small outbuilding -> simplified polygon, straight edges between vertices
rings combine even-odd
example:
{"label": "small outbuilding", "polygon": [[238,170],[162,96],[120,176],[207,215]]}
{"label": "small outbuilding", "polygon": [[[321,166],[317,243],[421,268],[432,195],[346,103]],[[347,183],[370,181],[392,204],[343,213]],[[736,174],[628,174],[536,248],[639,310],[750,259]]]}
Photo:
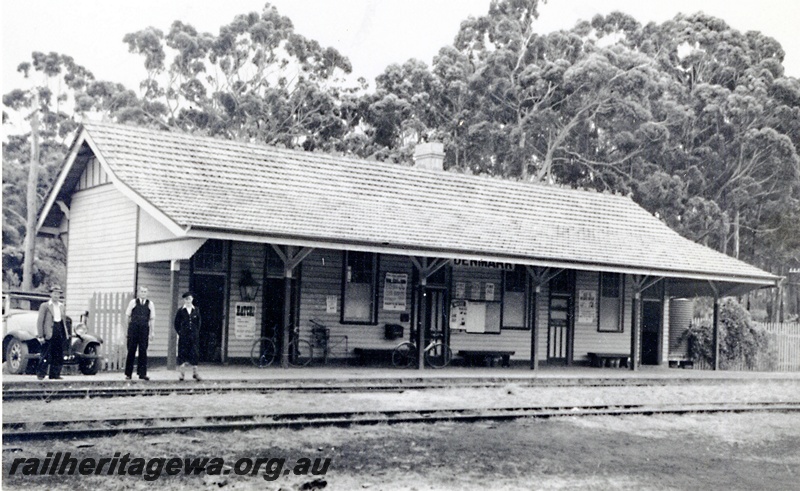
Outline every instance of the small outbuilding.
{"label": "small outbuilding", "polygon": [[155,341],[150,346],[151,357],[174,357],[174,338],[170,323],[180,293],[191,288],[204,319],[201,337],[201,361],[221,363],[249,357],[254,338],[273,334],[281,343],[297,325],[300,337],[311,337],[312,319],[328,327],[330,339],[348,339],[337,354],[348,358],[358,352],[389,350],[405,338],[425,342],[433,335],[443,336],[455,354],[494,352],[531,365],[603,362],[602,354],[623,354],[631,369],[640,365],[668,363],[670,298],[735,295],[757,288],[774,286],[780,278],[682,237],[627,197],[442,171],[442,145],[420,145],[413,167],[113,124],[86,123],[80,128],[62,169],[42,208],[38,234],[61,237],[67,245],[66,305],[73,317],[118,294],[132,294],[140,284],[148,287],[157,310]]}

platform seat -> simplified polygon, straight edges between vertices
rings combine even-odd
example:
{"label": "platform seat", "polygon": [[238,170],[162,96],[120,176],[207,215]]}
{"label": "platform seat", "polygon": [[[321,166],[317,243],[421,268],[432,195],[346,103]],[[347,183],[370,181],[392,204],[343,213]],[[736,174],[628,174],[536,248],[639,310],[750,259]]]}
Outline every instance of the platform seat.
{"label": "platform seat", "polygon": [[668,360],[668,365],[670,368],[674,368],[693,369],[693,360],[687,359],[680,357],[669,357]]}
{"label": "platform seat", "polygon": [[352,350],[360,364],[364,365],[370,360],[374,361],[391,362],[392,354],[395,348],[361,348],[357,347]]}
{"label": "platform seat", "polygon": [[618,367],[622,366],[629,367],[630,353],[619,353],[597,352],[588,352],[587,354],[590,359],[590,365],[594,367]]}
{"label": "platform seat", "polygon": [[460,350],[457,354],[464,359],[468,365],[494,366],[499,359],[502,367],[510,367],[510,357],[516,353],[512,351],[483,350]]}

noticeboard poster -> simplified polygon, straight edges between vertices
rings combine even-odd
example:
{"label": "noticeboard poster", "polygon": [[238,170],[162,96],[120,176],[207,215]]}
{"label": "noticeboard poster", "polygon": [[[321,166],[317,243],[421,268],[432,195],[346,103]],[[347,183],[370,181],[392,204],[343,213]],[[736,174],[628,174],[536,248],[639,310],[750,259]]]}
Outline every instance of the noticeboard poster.
{"label": "noticeboard poster", "polygon": [[254,339],[256,331],[256,303],[252,302],[235,302],[235,310],[234,333],[236,339]]}
{"label": "noticeboard poster", "polygon": [[470,285],[470,300],[481,300],[481,281],[473,281]]}
{"label": "noticeboard poster", "polygon": [[337,313],[337,307],[339,303],[339,297],[335,295],[327,295],[326,298],[326,313],[333,314]]}
{"label": "noticeboard poster", "polygon": [[488,281],[485,285],[485,300],[488,301],[494,301],[495,299],[495,284]]}
{"label": "noticeboard poster", "polygon": [[406,311],[406,296],[408,280],[408,275],[405,273],[390,273],[386,272],[383,299],[383,310],[390,311]]}
{"label": "noticeboard poster", "polygon": [[451,302],[450,315],[450,321],[449,326],[451,330],[466,330],[466,325],[468,302],[465,300],[454,300]]}
{"label": "noticeboard poster", "polygon": [[460,299],[462,299],[466,297],[466,283],[464,282],[456,282],[455,294],[455,298]]}
{"label": "noticeboard poster", "polygon": [[578,301],[578,322],[590,324],[595,323],[597,318],[597,291],[593,290],[579,290]]}

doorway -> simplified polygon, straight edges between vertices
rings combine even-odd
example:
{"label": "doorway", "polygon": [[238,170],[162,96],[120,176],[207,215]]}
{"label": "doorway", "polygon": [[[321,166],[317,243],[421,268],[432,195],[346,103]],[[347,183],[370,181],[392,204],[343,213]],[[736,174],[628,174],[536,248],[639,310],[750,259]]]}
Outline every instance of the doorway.
{"label": "doorway", "polygon": [[[262,300],[263,310],[261,335],[265,337],[273,337],[277,346],[282,346],[286,286],[284,278],[267,277],[264,281]],[[299,291],[297,287],[299,279],[292,277],[291,282],[290,317],[290,326],[296,326],[298,315],[297,308],[299,301],[298,297]],[[295,275],[299,275],[299,267]]]}
{"label": "doorway", "polygon": [[199,362],[222,362],[222,335],[225,312],[225,295],[226,279],[224,275],[216,274],[193,274],[191,290],[194,295],[194,303],[202,317],[202,322],[199,337]]}
{"label": "doorway", "polygon": [[449,327],[446,297],[446,290],[441,288],[434,288],[428,287],[425,289],[426,313],[426,318],[424,324],[424,339],[426,347],[434,335],[441,336],[443,341],[449,345],[448,333],[449,334],[447,327]]}
{"label": "doorway", "polygon": [[570,339],[570,335],[571,307],[572,299],[571,295],[558,293],[551,293],[549,304],[548,343],[547,355],[548,363],[558,364],[562,363],[566,364],[568,359],[568,350]]}
{"label": "doorway", "polygon": [[661,300],[644,299],[642,303],[642,333],[641,337],[642,361],[642,365],[658,365],[661,342],[662,316],[663,312]]}
{"label": "doorway", "polygon": [[551,279],[549,283],[548,335],[547,350],[547,358],[548,364],[561,364],[570,365],[572,358],[573,307],[575,286],[575,275],[573,270],[564,270]]}

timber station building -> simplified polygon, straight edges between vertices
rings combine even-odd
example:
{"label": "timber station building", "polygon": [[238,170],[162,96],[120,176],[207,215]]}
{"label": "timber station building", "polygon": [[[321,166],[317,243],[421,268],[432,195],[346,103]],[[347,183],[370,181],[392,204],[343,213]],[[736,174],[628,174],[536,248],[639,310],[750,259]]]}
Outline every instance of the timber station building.
{"label": "timber station building", "polygon": [[158,315],[149,356],[171,360],[174,351],[172,321],[182,291],[191,290],[202,315],[201,362],[225,363],[248,359],[255,338],[274,335],[281,342],[295,325],[301,337],[310,338],[313,319],[327,327],[329,340],[346,340],[332,356],[353,359],[358,354],[388,352],[402,340],[442,335],[454,353],[508,354],[513,364],[588,364],[591,353],[625,353],[630,368],[668,363],[670,299],[704,296],[723,297],[777,284],[779,277],[684,238],[627,197],[443,171],[442,144],[418,146],[413,167],[112,124],[86,123],[79,129],[68,156],[40,212],[38,234],[62,238],[67,246],[66,307],[73,318],[89,310],[90,328],[104,334],[106,351],[124,340],[123,297],[131,298],[139,285],[148,287]]}

